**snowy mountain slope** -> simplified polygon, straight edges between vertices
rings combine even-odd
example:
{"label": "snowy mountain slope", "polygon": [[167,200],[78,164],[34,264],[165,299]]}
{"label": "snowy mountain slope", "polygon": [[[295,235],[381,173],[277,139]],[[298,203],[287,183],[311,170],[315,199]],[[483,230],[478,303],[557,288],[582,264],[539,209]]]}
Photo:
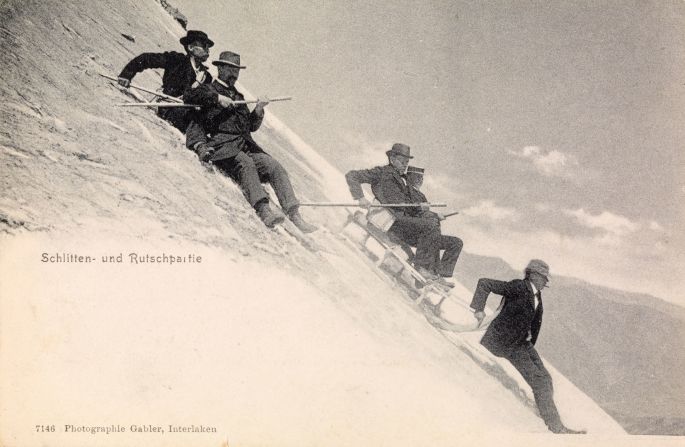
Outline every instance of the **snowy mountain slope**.
{"label": "snowy mountain slope", "polygon": [[[115,73],[133,55],[146,50],[176,48],[181,29],[155,2],[99,1],[95,3],[11,2],[2,3],[2,131],[0,135],[2,174],[0,281],[0,435],[3,445],[222,445],[286,445],[415,444],[454,445],[455,440],[514,444],[588,442],[609,439],[629,442],[620,426],[555,372],[559,407],[569,424],[587,427],[592,434],[577,442],[549,435],[516,377],[481,351],[473,335],[446,337],[427,324],[401,290],[372,268],[362,254],[334,235],[345,214],[340,210],[304,211],[315,223],[329,228],[314,237],[324,250],[314,254],[288,235],[264,229],[233,183],[203,168],[183,145],[179,134],[148,110],[115,108],[112,104],[126,100],[125,94],[96,73]],[[340,174],[277,119],[271,116],[256,137],[291,173],[295,188],[303,200],[342,199],[344,188]],[[73,427],[122,426],[126,431],[104,435],[67,429]],[[133,263],[131,253],[139,259],[168,255],[180,259],[175,263]],[[201,433],[170,433],[171,427],[192,425],[215,429]],[[52,257],[90,256],[91,262],[41,262]],[[141,426],[161,426],[165,434],[132,431]],[[160,80],[148,73],[135,81],[149,86]],[[36,424],[56,425],[56,432],[37,430]],[[136,36],[133,44],[120,34]]]}

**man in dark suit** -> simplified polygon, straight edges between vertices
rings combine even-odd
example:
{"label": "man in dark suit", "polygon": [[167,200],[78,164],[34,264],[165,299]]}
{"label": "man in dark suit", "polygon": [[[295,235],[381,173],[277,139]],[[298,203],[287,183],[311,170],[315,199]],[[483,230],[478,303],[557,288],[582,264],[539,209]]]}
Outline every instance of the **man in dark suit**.
{"label": "man in dark suit", "polygon": [[[452,276],[454,264],[451,259],[446,259],[443,271],[435,271],[435,260],[439,257],[439,253],[442,246],[442,238],[438,219],[420,214],[430,209],[425,202],[414,207],[394,207],[388,208],[393,215],[394,221],[388,232],[416,249],[416,253],[413,259],[414,264],[418,272],[429,281],[434,281],[445,286],[449,287],[454,286],[444,278]],[[375,197],[381,204],[402,203],[413,203],[410,187],[407,182],[405,173],[411,156],[409,146],[397,142],[387,153],[389,165],[375,167],[371,169],[350,171],[345,175],[351,195],[363,207],[368,207],[371,203],[363,196],[362,184],[370,184]]]}
{"label": "man in dark suit", "polygon": [[[203,31],[190,30],[180,40],[187,54],[172,51],[161,53],[143,53],[131,60],[122,70],[119,76],[119,85],[128,88],[135,75],[147,69],[160,68],[164,69],[162,81],[162,90],[164,94],[180,98],[182,95],[187,103],[193,104],[203,98],[199,97],[204,91],[196,89],[199,85],[211,83],[212,79],[207,67],[203,63],[209,58],[209,48],[215,44]],[[160,107],[157,114],[182,132],[186,132],[188,108],[181,108],[177,107],[169,108]]]}
{"label": "man in dark suit", "polygon": [[252,112],[245,103],[235,105],[232,101],[244,101],[244,96],[234,87],[241,69],[247,68],[240,64],[240,55],[225,50],[213,64],[218,67],[218,79],[211,84],[198,87],[194,100],[203,108],[198,112],[193,112],[190,116],[186,137],[186,146],[195,151],[203,162],[211,162],[240,185],[247,199],[267,227],[272,227],[283,222],[284,217],[271,211],[268,196],[261,182],[270,182],[282,208],[293,223],[304,233],[316,231],[316,227],[304,221],[299,211],[299,202],[292,187],[288,174],[281,164],[268,154],[252,139],[251,132],[258,131],[264,117],[264,108],[269,102],[265,100],[259,100]]}
{"label": "man in dark suit", "polygon": [[[443,277],[451,277],[463,246],[463,242],[460,238],[441,234],[440,237],[440,245],[435,258],[431,271]],[[425,204],[429,202],[420,189],[423,183],[425,170],[423,168],[412,166],[408,166],[406,176],[409,187],[410,202],[414,203]],[[409,209],[409,212],[418,217],[423,217],[436,220],[439,227],[441,221],[445,220],[445,216],[438,212],[435,212],[421,208]],[[444,250],[441,258],[440,254],[440,250]]]}
{"label": "man in dark suit", "polygon": [[504,304],[499,314],[491,323],[480,343],[496,356],[505,358],[512,363],[531,387],[540,415],[551,432],[566,434],[580,434],[586,432],[569,429],[563,425],[553,399],[553,387],[552,380],[534,346],[538,337],[541,326],[543,310],[541,291],[549,281],[549,267],[545,262],[535,259],[530,261],[525,270],[525,278],[521,280],[513,280],[508,282],[485,278],[479,280],[470,306],[479,324],[485,316],[483,311],[489,294],[493,293],[503,296]]}

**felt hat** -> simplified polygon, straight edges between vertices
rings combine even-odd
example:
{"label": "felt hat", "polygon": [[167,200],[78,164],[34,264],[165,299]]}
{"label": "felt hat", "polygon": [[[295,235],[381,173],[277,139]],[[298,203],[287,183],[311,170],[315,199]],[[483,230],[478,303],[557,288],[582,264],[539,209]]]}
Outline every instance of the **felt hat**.
{"label": "felt hat", "polygon": [[207,35],[205,32],[197,30],[189,30],[186,35],[180,39],[180,43],[184,46],[186,46],[191,43],[195,41],[202,41],[207,43],[209,47],[213,47],[214,43]]}
{"label": "felt hat", "polygon": [[390,151],[386,151],[386,155],[390,156],[393,155],[398,155],[406,157],[410,159],[415,158],[411,156],[410,155],[410,147],[407,145],[400,143],[394,143]]}
{"label": "felt hat", "polygon": [[541,260],[537,259],[534,259],[530,261],[525,269],[525,273],[527,274],[532,272],[537,273],[548,279],[550,275],[549,268],[548,264]]}
{"label": "felt hat", "polygon": [[217,66],[220,65],[227,65],[242,69],[247,67],[240,65],[240,55],[237,54],[230,51],[225,51],[220,54],[219,59],[212,62],[212,64]]}

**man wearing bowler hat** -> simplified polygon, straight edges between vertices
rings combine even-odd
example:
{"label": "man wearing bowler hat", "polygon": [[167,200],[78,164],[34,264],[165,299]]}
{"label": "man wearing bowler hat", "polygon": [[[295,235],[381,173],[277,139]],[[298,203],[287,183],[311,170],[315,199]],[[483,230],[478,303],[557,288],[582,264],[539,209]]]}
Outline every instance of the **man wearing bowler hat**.
{"label": "man wearing bowler hat", "polygon": [[[430,282],[435,281],[442,285],[450,287],[454,285],[444,279],[452,276],[455,260],[445,258],[444,270],[439,273],[435,270],[441,247],[443,242],[438,219],[420,214],[430,209],[424,202],[414,207],[392,207],[388,208],[394,217],[394,221],[388,232],[416,249],[416,253],[413,259],[414,265],[419,273]],[[414,203],[409,185],[406,178],[406,172],[409,160],[413,158],[410,154],[410,148],[407,144],[395,143],[387,153],[389,164],[384,166],[380,166],[365,170],[354,170],[347,173],[346,178],[351,195],[363,207],[369,207],[370,203],[363,195],[362,184],[370,184],[375,197],[381,204],[400,203]]]}
{"label": "man wearing bowler hat", "polygon": [[246,104],[234,104],[233,101],[241,101],[245,98],[235,87],[240,71],[246,67],[240,64],[240,55],[225,50],[213,64],[218,67],[218,78],[213,83],[199,86],[194,100],[202,106],[201,110],[191,113],[186,138],[186,146],[195,151],[203,162],[211,162],[240,185],[246,198],[267,227],[272,227],[284,221],[284,217],[270,209],[268,196],[261,182],[267,182],[271,184],[282,208],[286,213],[288,218],[305,234],[315,231],[316,227],[303,220],[299,210],[299,202],[295,194],[287,172],[279,162],[269,155],[253,140],[251,133],[259,129],[265,114],[264,107],[268,104],[268,100],[259,100],[251,112]]}
{"label": "man wearing bowler hat", "polygon": [[[195,88],[203,84],[211,84],[212,78],[207,68],[203,63],[209,58],[209,48],[215,44],[203,31],[190,30],[180,40],[187,54],[172,51],[161,53],[143,53],[131,60],[120,73],[118,82],[122,86],[128,88],[135,75],[147,69],[162,68],[164,71],[162,81],[162,90],[164,94],[180,98],[184,97],[185,102],[192,103],[203,98],[196,97],[203,92]],[[170,108],[158,107],[158,115],[169,122],[182,132],[186,132],[188,108],[175,107]]]}
{"label": "man wearing bowler hat", "polygon": [[[440,234],[440,250],[438,251],[433,265],[431,271],[443,277],[451,277],[463,246],[463,241],[458,237]],[[426,197],[420,189],[424,179],[425,169],[413,166],[407,166],[406,178],[409,188],[409,194],[411,199],[411,203],[425,204],[429,202]],[[418,217],[423,217],[436,220],[439,227],[441,221],[445,220],[445,216],[439,212],[435,212],[422,208],[411,208],[406,211]],[[440,251],[444,250],[442,256],[440,256]]]}
{"label": "man wearing bowler hat", "polygon": [[503,296],[504,304],[499,314],[491,323],[481,341],[482,345],[496,356],[506,358],[519,372],[531,387],[540,415],[550,431],[562,434],[582,434],[586,431],[571,430],[563,425],[553,399],[553,387],[552,380],[534,346],[541,328],[543,309],[541,291],[546,287],[549,280],[549,266],[542,260],[532,259],[526,267],[524,279],[517,279],[508,282],[485,278],[479,280],[470,306],[480,325],[485,315],[483,311],[489,294],[493,293]]}

